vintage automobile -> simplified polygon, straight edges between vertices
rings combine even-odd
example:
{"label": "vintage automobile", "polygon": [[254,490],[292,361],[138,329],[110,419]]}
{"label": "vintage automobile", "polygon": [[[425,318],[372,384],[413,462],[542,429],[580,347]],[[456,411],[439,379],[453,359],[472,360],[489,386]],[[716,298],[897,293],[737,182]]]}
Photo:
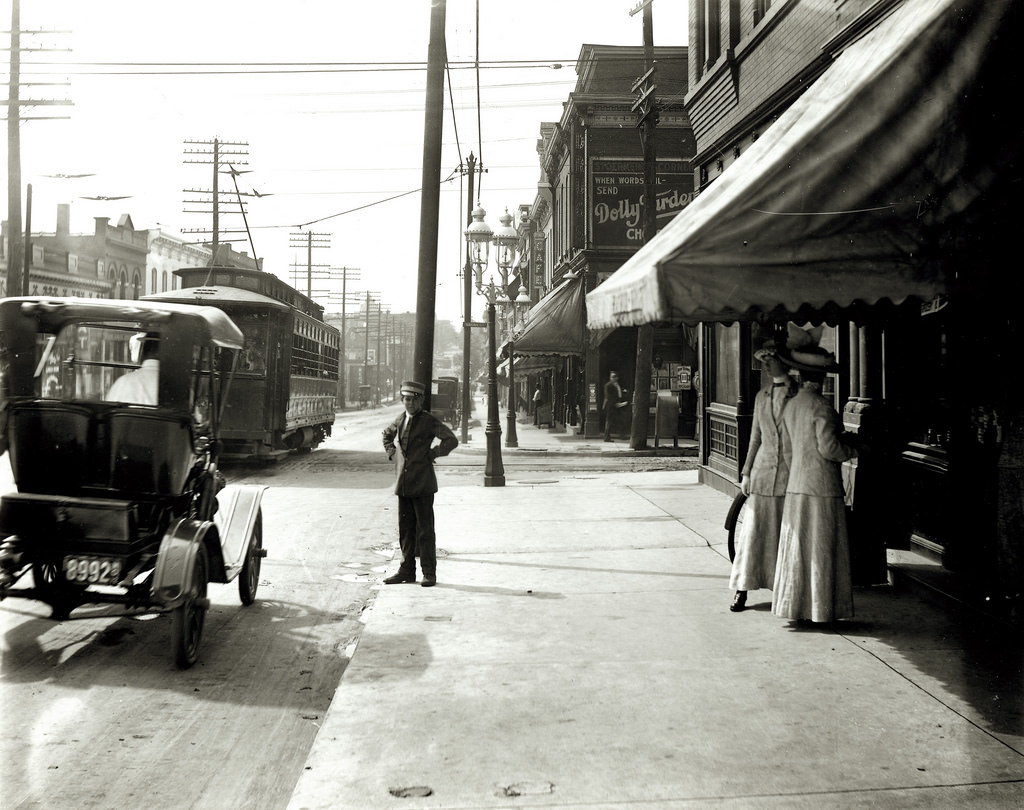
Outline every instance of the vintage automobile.
{"label": "vintage automobile", "polygon": [[[245,340],[237,326],[218,308],[182,304],[62,298],[10,298],[0,301],[0,448],[7,448],[17,491],[0,497],[0,598],[21,597],[48,603],[56,620],[67,620],[77,608],[89,604],[116,604],[135,612],[170,612],[172,658],[180,669],[196,662],[208,605],[207,583],[237,581],[242,605],[255,601],[263,556],[261,486],[228,486],[218,467],[219,433],[234,367]],[[137,368],[138,354],[145,358],[134,379],[114,382]]]}
{"label": "vintage automobile", "polygon": [[451,425],[453,429],[457,429],[461,423],[461,404],[459,400],[459,381],[457,377],[444,376],[432,381],[431,400],[431,412],[436,416]]}

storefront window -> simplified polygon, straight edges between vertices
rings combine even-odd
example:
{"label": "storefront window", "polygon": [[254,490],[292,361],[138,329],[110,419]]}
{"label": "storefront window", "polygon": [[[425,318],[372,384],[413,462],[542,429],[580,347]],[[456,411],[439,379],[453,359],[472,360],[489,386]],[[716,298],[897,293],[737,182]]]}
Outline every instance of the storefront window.
{"label": "storefront window", "polygon": [[714,390],[710,392],[712,401],[734,406],[739,398],[739,372],[737,360],[740,353],[740,340],[741,336],[739,324],[725,325],[715,324],[714,377]]}

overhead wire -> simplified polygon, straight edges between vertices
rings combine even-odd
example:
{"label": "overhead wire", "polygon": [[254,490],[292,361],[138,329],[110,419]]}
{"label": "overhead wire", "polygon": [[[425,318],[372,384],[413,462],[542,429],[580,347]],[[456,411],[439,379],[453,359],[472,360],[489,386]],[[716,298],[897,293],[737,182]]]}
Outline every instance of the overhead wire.
{"label": "overhead wire", "polygon": [[[459,186],[459,222],[464,221],[462,202],[463,191],[462,187],[463,163],[457,120],[455,113],[456,107],[454,99],[451,76],[447,59],[447,42],[446,49],[445,71],[448,82],[449,101],[452,114],[453,127],[458,160]],[[464,304],[460,295],[460,313],[465,321]],[[460,243],[456,248],[455,256],[459,254]],[[461,279],[461,266],[457,277]],[[461,233],[458,238],[461,244]]]}

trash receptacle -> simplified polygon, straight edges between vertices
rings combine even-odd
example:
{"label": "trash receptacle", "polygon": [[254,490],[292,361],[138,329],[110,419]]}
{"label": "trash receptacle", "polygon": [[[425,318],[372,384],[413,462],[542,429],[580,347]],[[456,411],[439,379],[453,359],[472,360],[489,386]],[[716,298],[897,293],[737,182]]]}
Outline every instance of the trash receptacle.
{"label": "trash receptacle", "polygon": [[679,402],[675,393],[670,391],[659,391],[656,403],[655,424],[654,447],[658,447],[660,438],[672,438],[674,448],[678,446],[679,430]]}

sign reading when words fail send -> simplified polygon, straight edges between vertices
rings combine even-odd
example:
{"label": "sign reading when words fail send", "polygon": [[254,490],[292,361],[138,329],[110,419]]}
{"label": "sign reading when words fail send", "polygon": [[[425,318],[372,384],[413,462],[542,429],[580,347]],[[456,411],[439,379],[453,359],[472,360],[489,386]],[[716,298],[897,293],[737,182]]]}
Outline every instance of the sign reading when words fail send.
{"label": "sign reading when words fail send", "polygon": [[[643,227],[644,171],[643,161],[635,159],[593,159],[591,169],[591,223],[592,245],[596,247],[638,247],[645,242]],[[693,173],[689,161],[657,161],[657,226],[659,230],[694,199]]]}

